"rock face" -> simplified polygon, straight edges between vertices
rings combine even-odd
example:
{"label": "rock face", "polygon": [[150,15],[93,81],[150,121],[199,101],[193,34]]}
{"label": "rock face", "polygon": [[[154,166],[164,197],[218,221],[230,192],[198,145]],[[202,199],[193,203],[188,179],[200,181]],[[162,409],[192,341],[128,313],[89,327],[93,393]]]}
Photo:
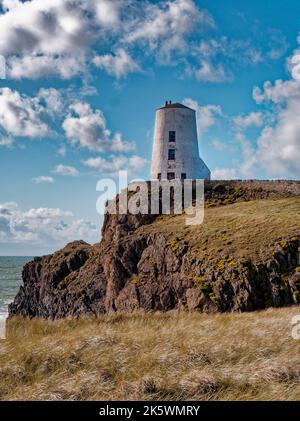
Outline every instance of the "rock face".
{"label": "rock face", "polygon": [[[147,224],[155,223],[153,216],[107,215],[103,225],[101,243],[91,246],[81,241],[74,242],[52,255],[36,258],[25,266],[23,272],[23,283],[14,301],[9,308],[10,316],[17,315],[54,319],[70,316],[96,315],[114,312],[155,311],[181,310],[206,312],[251,311],[273,306],[277,307],[300,302],[300,232],[274,243],[267,256],[259,261],[248,259],[239,259],[216,252],[214,259],[203,259],[184,241],[169,240],[163,233],[155,232],[149,235],[139,228]],[[224,188],[219,186],[213,192],[209,189],[207,195],[216,194],[216,190],[220,188],[220,196],[224,195]],[[270,194],[269,190],[257,190],[264,196]]]}

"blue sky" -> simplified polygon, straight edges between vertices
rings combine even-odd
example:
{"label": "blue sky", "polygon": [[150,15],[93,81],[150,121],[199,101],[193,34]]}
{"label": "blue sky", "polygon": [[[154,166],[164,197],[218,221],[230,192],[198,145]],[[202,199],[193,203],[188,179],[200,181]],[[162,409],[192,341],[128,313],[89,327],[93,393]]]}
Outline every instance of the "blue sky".
{"label": "blue sky", "polygon": [[81,238],[92,243],[98,241],[102,218],[96,212],[96,183],[99,178],[116,176],[118,170],[127,169],[130,177],[149,178],[155,109],[168,100],[182,102],[196,109],[198,118],[199,146],[201,155],[217,179],[244,178],[299,178],[300,172],[298,161],[300,145],[300,83],[297,74],[300,50],[300,3],[295,0],[171,0],[167,1],[133,0],[29,0],[25,2],[14,0],[2,0],[1,4],[0,25],[0,54],[6,59],[6,78],[0,81],[0,254],[27,255],[48,253],[72,240]]}

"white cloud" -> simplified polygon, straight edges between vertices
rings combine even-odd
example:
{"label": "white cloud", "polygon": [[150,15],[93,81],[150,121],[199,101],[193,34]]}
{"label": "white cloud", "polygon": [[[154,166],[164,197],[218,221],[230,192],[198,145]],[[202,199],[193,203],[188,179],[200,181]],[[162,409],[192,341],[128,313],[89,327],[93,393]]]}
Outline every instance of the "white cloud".
{"label": "white cloud", "polygon": [[202,59],[211,60],[216,57],[220,57],[220,56],[228,58],[233,62],[237,64],[242,65],[256,64],[262,61],[262,55],[260,51],[254,48],[250,41],[231,39],[225,36],[215,39],[204,39],[200,41],[199,45],[193,46],[193,54],[201,58]]}
{"label": "white cloud", "polygon": [[169,61],[173,52],[185,52],[187,48],[187,41],[188,37],[201,27],[214,26],[213,19],[208,13],[197,8],[196,3],[192,0],[172,0],[174,1],[162,2],[155,4],[148,2],[144,2],[143,7],[138,6],[140,15],[138,19],[132,19],[128,26],[129,29],[123,40],[130,44],[135,43],[140,43],[147,46],[145,51],[155,51],[158,58],[161,62]]}
{"label": "white cloud", "polygon": [[[7,58],[8,77],[17,79],[26,78],[36,79],[49,75],[67,79],[80,74],[85,75],[89,72],[91,61],[118,78],[139,69],[133,57],[128,54],[128,50],[141,52],[161,64],[179,63],[178,59],[194,58],[196,62],[191,68],[193,75],[201,81],[217,82],[229,80],[230,75],[215,59],[221,58],[228,62],[235,64],[240,63],[244,65],[261,63],[262,61],[279,58],[286,51],[287,45],[285,39],[280,33],[267,34],[269,51],[263,53],[247,40],[231,40],[224,36],[217,39],[205,38],[205,30],[216,27],[214,21],[207,11],[198,7],[196,0],[163,0],[155,2],[148,0],[37,0],[18,1],[6,0],[2,2],[5,11],[0,16],[0,53]],[[198,46],[193,40],[195,33],[199,35]],[[108,48],[116,54],[107,54]]]}
{"label": "white cloud", "polygon": [[110,159],[105,159],[101,157],[90,158],[82,162],[89,167],[97,170],[102,173],[107,173],[111,175],[115,175],[121,170],[127,170],[131,174],[137,175],[136,172],[145,168],[149,163],[146,159],[141,157],[137,155],[134,155],[129,157],[123,156],[111,156]]}
{"label": "white cloud", "polygon": [[44,102],[45,109],[46,109],[48,114],[49,113],[52,117],[63,111],[64,103],[61,92],[58,90],[54,88],[41,88],[38,93],[37,98],[41,101],[39,102]]}
{"label": "white cloud", "polygon": [[278,112],[277,121],[275,126],[266,126],[263,130],[258,140],[258,148],[257,155],[260,163],[268,172],[271,176],[278,177],[286,176],[300,178],[300,172],[299,160],[300,152],[300,121],[299,117],[300,113],[300,97],[289,99],[287,106]]}
{"label": "white cloud", "polygon": [[[259,164],[259,157],[254,143],[253,143],[241,132],[236,132],[235,135],[235,139],[239,147],[240,152],[240,156],[239,160],[234,162],[235,165],[229,168],[215,168],[212,172],[212,179],[235,179],[239,178],[243,179],[256,178],[257,176]],[[221,147],[217,141],[217,150],[224,151],[225,149],[230,150],[234,150],[237,148],[230,145],[221,143]]]}
{"label": "white cloud", "polygon": [[[260,112],[253,112],[245,116],[241,115],[234,118],[233,123],[238,131],[235,136],[241,148],[241,159],[237,171],[244,177],[255,177],[259,169],[264,169],[265,173],[267,177],[278,178],[284,177],[291,178],[299,178],[300,174],[299,160],[300,152],[300,80],[289,79],[285,81],[281,80],[276,80],[273,85],[270,81],[265,81],[262,88],[256,86],[253,90],[253,98],[257,104],[262,104],[267,103],[271,106],[269,113],[264,115]],[[258,127],[264,126],[255,144],[249,141],[242,132],[251,125]],[[294,70],[291,65],[292,59],[299,51],[295,50],[293,56],[287,60],[291,74]]]}
{"label": "white cloud", "polygon": [[218,83],[229,81],[233,79],[233,72],[238,67],[252,66],[263,62],[265,58],[263,56],[261,51],[257,49],[248,41],[242,40],[230,39],[225,36],[215,39],[203,39],[197,44],[191,44],[191,56],[194,60],[194,64],[190,64],[187,68],[187,73],[196,77],[198,80],[207,82]]}
{"label": "white cloud", "polygon": [[32,219],[55,219],[65,217],[73,216],[72,212],[68,211],[64,211],[58,208],[33,208],[23,213],[23,217],[25,218]]}
{"label": "white cloud", "polygon": [[207,60],[201,60],[200,63],[200,67],[193,70],[194,74],[197,80],[202,81],[216,83],[220,83],[226,81],[230,79],[230,76],[225,73],[224,67],[220,64],[214,65],[210,62]]}
{"label": "white cloud", "polygon": [[237,177],[235,168],[217,168],[213,170],[211,174],[211,178],[214,180],[229,180],[236,179]]}
{"label": "white cloud", "polygon": [[13,2],[5,2],[6,11],[0,17],[0,53],[7,57],[8,71],[8,76],[16,78],[27,77],[33,78],[56,73],[63,77],[69,77],[82,69],[82,58],[93,41],[94,37],[90,28],[91,20],[88,16],[88,11],[92,12],[94,1],[74,0],[33,0],[24,2],[19,1]]}
{"label": "white cloud", "polygon": [[[232,80],[237,69],[256,65],[278,59],[284,54],[287,49],[287,44],[284,35],[279,31],[262,28],[261,32],[251,39],[235,39],[224,36],[213,38],[204,35],[198,42],[191,43],[189,47],[190,52],[188,65],[186,67],[186,73],[201,81],[216,83],[224,82]],[[263,51],[261,47],[262,42],[265,47]]]}
{"label": "white cloud", "polygon": [[233,118],[233,122],[237,129],[242,130],[244,130],[251,126],[255,126],[258,127],[262,126],[263,122],[263,116],[261,112],[252,112],[247,115],[239,115]]}
{"label": "white cloud", "polygon": [[62,157],[65,157],[66,155],[66,147],[67,146],[63,145],[57,150],[57,154]]}
{"label": "white cloud", "polygon": [[69,166],[61,164],[59,165],[57,165],[54,170],[55,173],[63,175],[70,176],[74,177],[79,175],[79,171],[74,167],[73,166]]}
{"label": "white cloud", "polygon": [[46,183],[50,183],[50,184],[54,182],[54,181],[53,177],[49,176],[37,176],[39,177],[35,177],[31,180],[36,184]]}
{"label": "white cloud", "polygon": [[93,62],[98,68],[104,69],[107,73],[116,77],[116,78],[120,78],[125,76],[129,73],[139,71],[140,69],[138,65],[126,51],[122,48],[118,48],[115,54],[107,54],[100,56],[94,57]]}
{"label": "white cloud", "polygon": [[9,244],[14,243],[19,245],[24,244],[30,245],[37,244],[43,247],[46,243],[50,249],[60,247],[75,239],[82,239],[91,242],[95,242],[99,236],[98,227],[86,220],[75,218],[72,212],[63,210],[58,208],[33,208],[24,212],[19,209],[15,202],[0,204],[0,243]]}
{"label": "white cloud", "polygon": [[[3,2],[4,12],[0,16],[0,53],[7,58],[8,76],[12,78],[39,78],[48,75],[56,75],[65,79],[87,71],[92,57],[97,56],[95,62],[119,78],[130,71],[139,70],[134,61],[125,51],[127,46],[139,46],[163,62],[169,61],[174,52],[180,52],[184,57],[187,53],[187,42],[190,36],[201,28],[213,25],[213,21],[207,12],[199,9],[193,0],[173,0],[154,3],[150,1],[98,0],[47,0],[9,1]],[[115,56],[101,54],[101,49],[107,51],[108,44],[116,52]]]}
{"label": "white cloud", "polygon": [[58,55],[36,55],[32,54],[23,57],[15,56],[10,57],[7,63],[9,77],[13,79],[23,79],[21,78],[38,79],[49,75],[58,76],[63,79],[68,79],[86,71],[87,69],[84,58],[79,56],[75,57],[71,57],[66,55],[56,56]]}
{"label": "white cloud", "polygon": [[[30,97],[8,88],[0,88],[0,128],[3,132],[3,138],[0,143],[0,146],[12,146],[13,141],[9,136],[29,137],[34,138],[47,136],[57,136],[56,132],[50,129],[48,125],[55,120],[62,121],[62,128],[64,129],[67,140],[74,146],[78,145],[80,147],[99,152],[127,152],[135,150],[135,143],[123,140],[121,133],[117,132],[113,133],[107,128],[105,117],[100,109],[93,110],[88,103],[77,100],[73,103],[74,97],[73,93],[61,91],[53,88],[43,88],[39,90],[36,97]],[[65,144],[59,148],[58,153],[61,156],[65,156],[66,150]]]}
{"label": "white cloud", "polygon": [[201,106],[197,101],[190,98],[187,98],[182,101],[185,105],[195,110],[196,112],[197,122],[198,134],[201,135],[205,133],[208,129],[217,123],[218,117],[222,116],[222,108],[218,105],[209,105]]}
{"label": "white cloud", "polygon": [[280,31],[272,29],[269,32],[270,40],[269,38],[268,45],[267,58],[269,58],[272,60],[277,60],[283,56],[286,52],[288,49],[289,45],[285,37],[281,31]]}
{"label": "white cloud", "polygon": [[218,151],[223,151],[227,149],[227,145],[219,139],[218,138],[214,138],[211,143],[212,143],[213,148]]}
{"label": "white cloud", "polygon": [[107,0],[98,0],[94,5],[96,13],[96,17],[100,24],[111,29],[117,28],[115,27],[120,24],[120,14],[123,2],[123,0],[113,0],[115,1]]}
{"label": "white cloud", "polygon": [[284,81],[280,80],[276,80],[273,86],[269,80],[264,83],[263,90],[258,87],[254,87],[253,92],[253,97],[256,103],[260,104],[266,101],[270,101],[276,104],[282,103],[283,102],[294,97],[295,98],[300,98],[300,82],[297,80],[290,80]]}
{"label": "white cloud", "polygon": [[93,151],[106,152],[106,151],[123,152],[134,150],[135,146],[133,143],[123,141],[120,133],[116,133],[112,136],[111,132],[107,127],[105,118],[101,110],[98,109],[94,111],[88,103],[82,102],[74,102],[69,108],[70,111],[63,123],[63,128],[67,137],[67,138],[72,145],[78,145],[83,148],[86,148]]}
{"label": "white cloud", "polygon": [[13,140],[10,138],[2,138],[0,141],[0,146],[11,148],[13,144]]}
{"label": "white cloud", "polygon": [[[300,80],[289,79],[285,81],[280,80],[276,80],[274,84],[269,81],[264,82],[263,89],[255,87],[253,91],[254,100],[259,104],[266,102],[270,102],[275,105],[274,109],[273,120],[264,127],[257,141],[257,149],[256,154],[257,160],[270,176],[275,177],[287,177],[300,178],[300,172],[299,162],[300,150]],[[299,53],[296,49],[292,57]],[[292,58],[288,58],[289,64]],[[290,68],[291,72],[294,70]]]}
{"label": "white cloud", "polygon": [[48,126],[41,120],[40,115],[43,110],[37,98],[21,95],[18,91],[14,91],[9,88],[0,88],[0,125],[7,133],[15,136],[38,137],[45,136],[48,132]]}
{"label": "white cloud", "polygon": [[240,132],[236,134],[236,139],[239,143],[241,151],[241,160],[239,164],[238,169],[239,174],[241,174],[243,178],[256,178],[257,170],[257,166],[259,163],[259,158],[256,150],[254,145],[246,138],[244,134]]}

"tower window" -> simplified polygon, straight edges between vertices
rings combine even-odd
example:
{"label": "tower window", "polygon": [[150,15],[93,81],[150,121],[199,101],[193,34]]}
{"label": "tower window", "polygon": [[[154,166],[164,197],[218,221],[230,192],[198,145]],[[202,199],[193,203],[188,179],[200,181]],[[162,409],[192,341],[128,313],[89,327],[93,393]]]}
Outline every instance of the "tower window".
{"label": "tower window", "polygon": [[169,142],[175,142],[176,140],[176,132],[174,131],[169,131]]}
{"label": "tower window", "polygon": [[175,179],[175,173],[173,172],[169,172],[171,173],[167,173],[167,178],[168,180],[172,180]]}
{"label": "tower window", "polygon": [[169,149],[168,152],[168,160],[173,160],[174,162],[175,158],[175,149]]}
{"label": "tower window", "polygon": [[181,173],[181,178],[182,180],[186,179],[186,173]]}
{"label": "tower window", "polygon": [[158,173],[157,178],[159,180],[161,180],[161,173]]}

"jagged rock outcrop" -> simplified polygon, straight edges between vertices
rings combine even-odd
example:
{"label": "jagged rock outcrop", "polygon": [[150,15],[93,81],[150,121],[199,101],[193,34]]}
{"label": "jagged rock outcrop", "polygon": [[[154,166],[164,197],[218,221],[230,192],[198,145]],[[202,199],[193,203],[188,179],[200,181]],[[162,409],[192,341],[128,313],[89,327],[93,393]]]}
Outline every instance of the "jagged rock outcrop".
{"label": "jagged rock outcrop", "polygon": [[[277,307],[300,302],[300,226],[293,236],[280,237],[271,245],[259,258],[241,257],[226,254],[225,250],[216,250],[213,255],[207,253],[204,247],[197,249],[190,244],[188,236],[178,239],[175,234],[172,239],[158,229],[144,230],[145,225],[156,227],[155,216],[106,215],[102,232],[102,242],[93,246],[81,241],[74,242],[52,255],[36,258],[25,266],[23,272],[23,283],[14,301],[9,308],[10,316],[17,315],[55,319],[68,316],[96,315],[114,312],[155,311],[181,310],[211,312],[224,311],[251,311],[273,306]],[[231,203],[236,201],[279,196],[280,197],[299,195],[299,183],[290,184],[290,191],[286,186],[282,189],[279,183],[266,185],[261,184],[252,188],[245,184],[231,184],[210,183],[206,193],[209,203],[216,205],[216,200],[222,203],[228,199]]]}

